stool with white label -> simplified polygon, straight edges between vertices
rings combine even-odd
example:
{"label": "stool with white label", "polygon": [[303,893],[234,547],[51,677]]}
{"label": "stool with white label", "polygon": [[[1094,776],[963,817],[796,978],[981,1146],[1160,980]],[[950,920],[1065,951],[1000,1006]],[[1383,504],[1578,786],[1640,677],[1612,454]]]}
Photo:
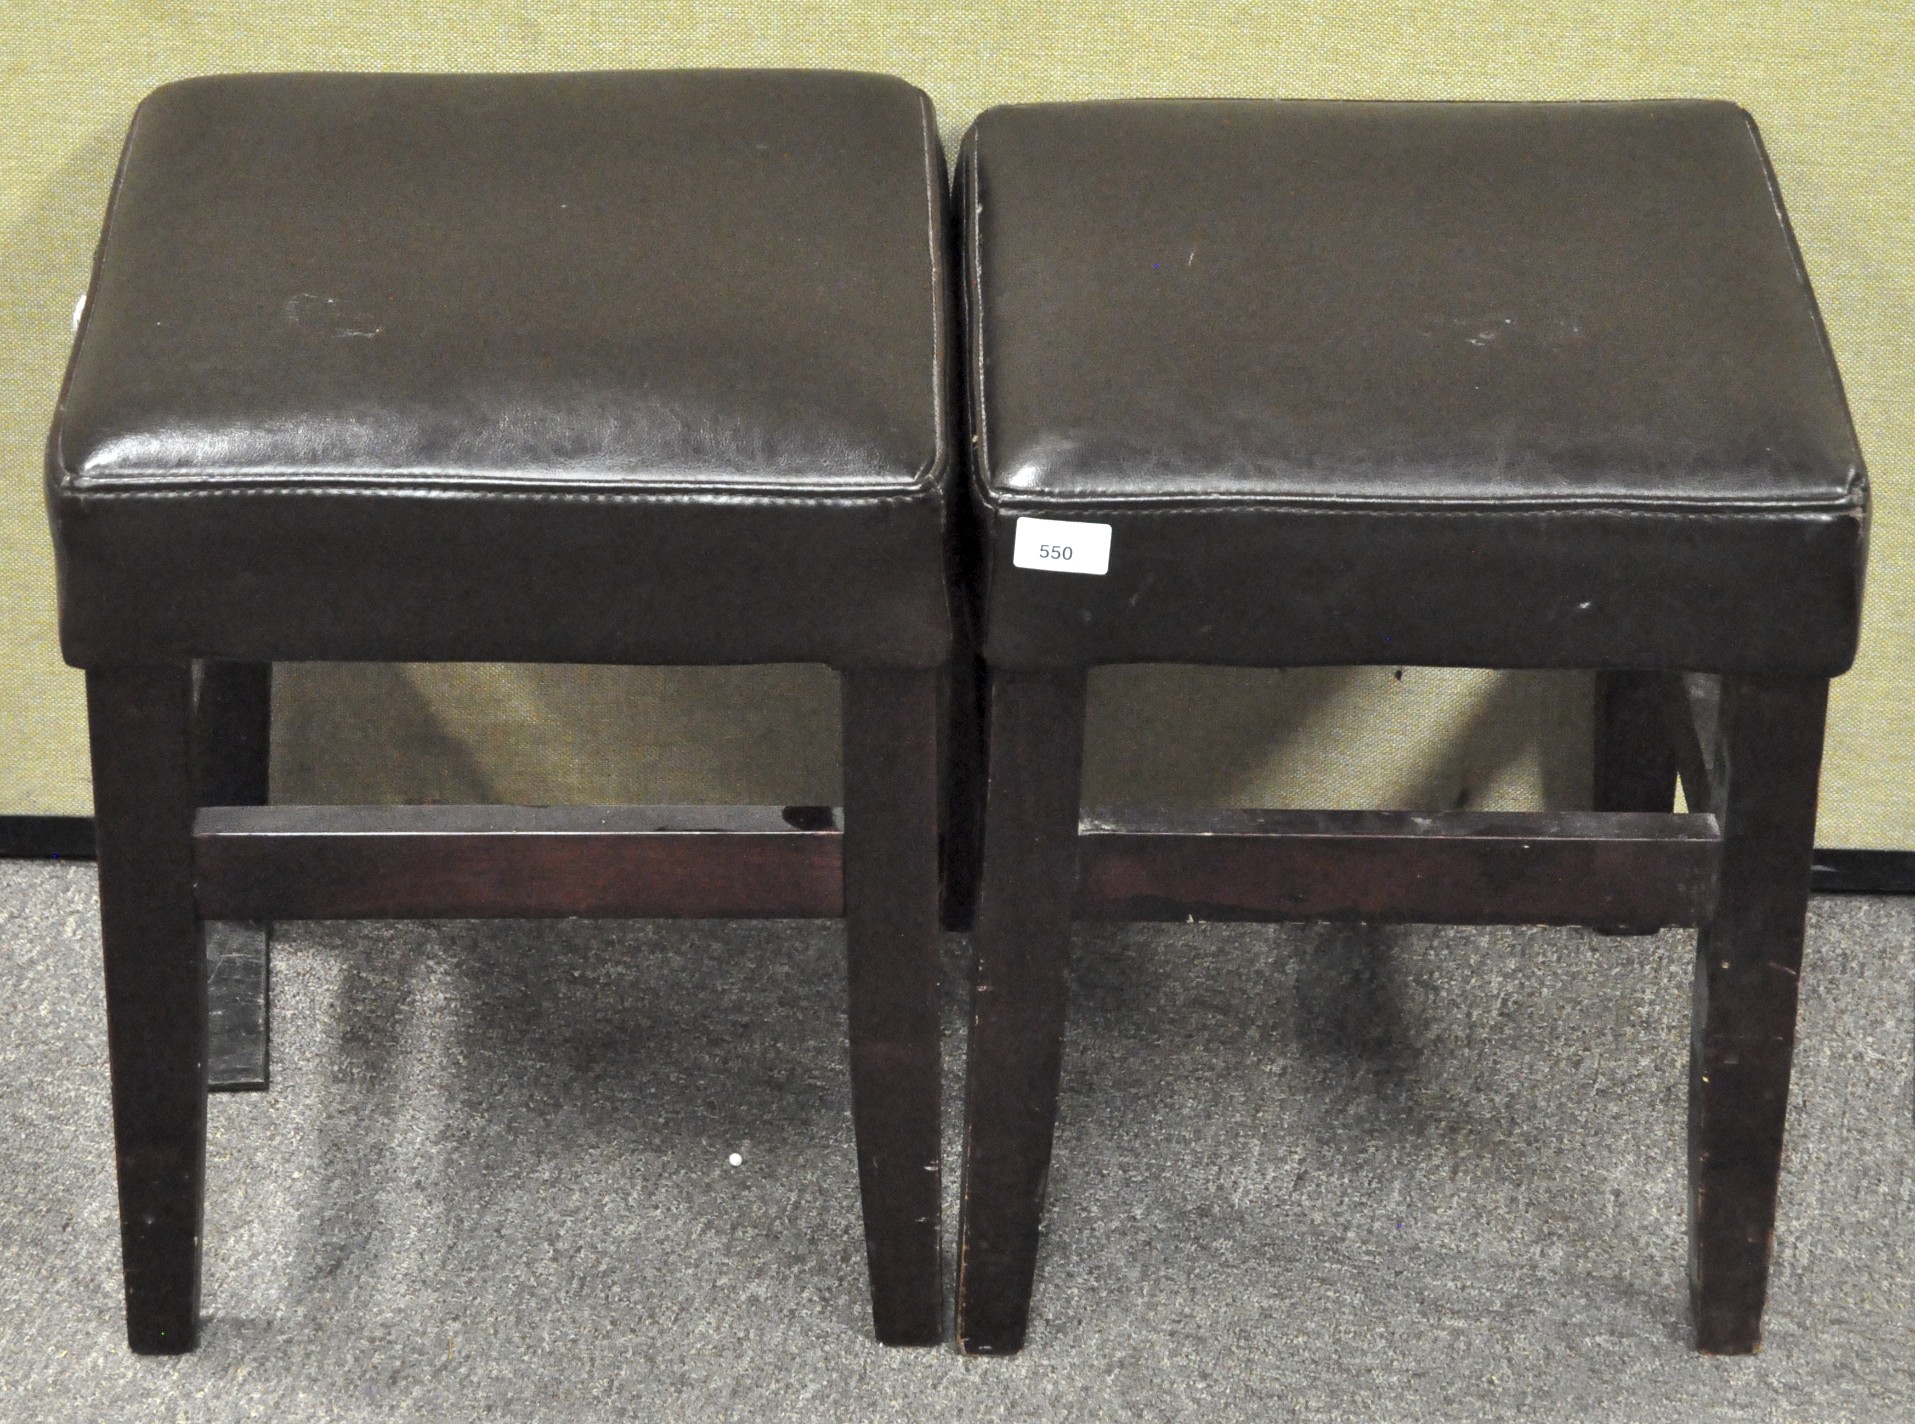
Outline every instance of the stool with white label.
{"label": "stool with white label", "polygon": [[[978,597],[987,681],[987,782],[958,1284],[958,1338],[967,1352],[1012,1352],[1024,1341],[1056,1110],[1072,920],[1332,920],[1700,927],[1690,1124],[1692,1291],[1699,1348],[1733,1354],[1757,1347],[1774,1219],[1828,682],[1857,650],[1866,502],[1862,463],[1817,312],[1753,124],[1731,104],[1117,103],[1007,107],[978,120],[958,164],[975,445],[973,497],[988,574]],[[1541,814],[1079,810],[1086,668],[1138,661],[1273,667],[1373,664],[1597,670],[1595,809]],[[1671,814],[1679,771],[1690,813]]]}
{"label": "stool with white label", "polygon": [[[87,675],[128,1327],[136,1351],[184,1352],[197,1340],[206,1119],[207,1015],[202,922],[309,918],[841,916],[847,923],[852,1098],[876,1334],[890,1344],[941,1338],[938,961],[941,683],[953,644],[947,528],[955,481],[945,173],[928,100],[901,80],[853,73],[226,76],[167,86],[140,106],[130,132],[49,449],[48,496],[59,563],[63,652]],[[823,662],[842,673],[844,807],[267,806],[264,733],[273,660],[705,664]]]}

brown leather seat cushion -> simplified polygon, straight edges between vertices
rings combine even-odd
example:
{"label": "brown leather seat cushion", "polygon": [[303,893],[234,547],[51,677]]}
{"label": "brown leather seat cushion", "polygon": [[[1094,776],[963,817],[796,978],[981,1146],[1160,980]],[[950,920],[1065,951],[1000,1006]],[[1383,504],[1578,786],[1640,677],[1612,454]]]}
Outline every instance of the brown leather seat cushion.
{"label": "brown leather seat cushion", "polygon": [[[1839,382],[1761,144],[1746,113],[1723,103],[1519,104],[1139,101],[997,108],[975,124],[959,163],[978,462],[975,492],[990,557],[984,647],[1008,667],[1151,660],[1279,665],[1339,663],[1656,668],[1834,675],[1855,653],[1865,547],[1866,480]],[[1109,574],[1089,577],[1013,566],[1013,529],[1021,516],[1110,524]]]}
{"label": "brown leather seat cushion", "polygon": [[134,119],[49,456],[49,497],[60,564],[64,652],[78,664],[174,656],[936,664],[949,646],[945,549],[952,478],[943,170],[929,101],[901,80],[839,73],[690,72],[491,76],[270,75],[189,80],[151,95]]}

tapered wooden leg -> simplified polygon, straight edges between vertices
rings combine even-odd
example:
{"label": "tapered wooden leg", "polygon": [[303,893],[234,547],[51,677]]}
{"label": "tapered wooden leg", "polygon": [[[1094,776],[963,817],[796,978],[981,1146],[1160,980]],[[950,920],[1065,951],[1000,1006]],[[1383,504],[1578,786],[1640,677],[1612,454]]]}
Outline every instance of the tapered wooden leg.
{"label": "tapered wooden leg", "polygon": [[939,674],[935,671],[857,671],[842,676],[844,797],[844,889],[849,965],[849,1013],[853,1102],[875,1334],[886,1345],[932,1345],[943,1339],[940,1224],[939,815]]}
{"label": "tapered wooden leg", "polygon": [[182,1353],[197,1341],[206,1124],[205,1068],[206,1022],[205,967],[194,900],[191,830],[196,801],[191,754],[191,678],[188,664],[90,669],[87,678],[110,1058],[129,1343],[139,1353]]}
{"label": "tapered wooden leg", "polygon": [[[269,798],[271,664],[207,660],[200,664],[195,711],[196,763],[200,805],[265,805]],[[270,1080],[270,925],[265,922],[221,922],[205,925],[209,986],[208,1089],[214,1091],[263,1090]]]}
{"label": "tapered wooden leg", "polygon": [[988,679],[988,763],[983,864],[975,933],[976,963],[967,1092],[957,1297],[959,1346],[967,1354],[1006,1354],[1021,1348],[1025,1337],[1056,1114],[1064,1032],[1071,924],[1076,889],[1079,800],[1086,678],[1082,670],[1062,672],[990,672]]}
{"label": "tapered wooden leg", "polygon": [[1594,810],[1616,812],[1668,812],[1673,809],[1677,772],[1675,749],[1667,728],[1668,673],[1607,671],[1596,674],[1594,785]]}
{"label": "tapered wooden leg", "polygon": [[1717,900],[1712,920],[1699,935],[1692,1038],[1690,1144],[1692,1298],[1700,1351],[1737,1355],[1757,1350],[1772,1247],[1814,836],[1818,782],[1828,687],[1825,680],[1723,678],[1715,798],[1723,839]]}

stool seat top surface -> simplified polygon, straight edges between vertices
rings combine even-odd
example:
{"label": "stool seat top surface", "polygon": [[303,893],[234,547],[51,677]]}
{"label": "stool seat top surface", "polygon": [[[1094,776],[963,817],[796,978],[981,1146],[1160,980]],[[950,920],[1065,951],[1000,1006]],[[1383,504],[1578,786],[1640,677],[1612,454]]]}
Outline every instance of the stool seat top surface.
{"label": "stool seat top surface", "polygon": [[1863,470],[1832,361],[1754,126],[1737,106],[1712,102],[1565,104],[1133,101],[1005,107],[982,116],[964,155],[984,499],[1004,504],[1242,499],[1344,504],[1829,507],[1858,500]]}
{"label": "stool seat top surface", "polygon": [[143,104],[132,127],[57,433],[57,478],[74,492],[338,486],[615,491],[860,494],[923,489],[941,478],[943,170],[928,102],[909,84],[880,76],[818,72],[697,71],[544,75],[253,75],[195,79],[161,89]]}

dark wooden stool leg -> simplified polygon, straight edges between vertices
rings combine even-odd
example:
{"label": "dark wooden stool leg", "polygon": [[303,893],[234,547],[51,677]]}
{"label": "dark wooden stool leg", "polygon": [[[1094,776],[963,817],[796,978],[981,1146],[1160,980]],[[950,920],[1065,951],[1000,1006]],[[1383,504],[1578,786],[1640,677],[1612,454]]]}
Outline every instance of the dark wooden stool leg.
{"label": "dark wooden stool leg", "polygon": [[982,704],[983,666],[964,638],[958,639],[948,676],[943,822],[944,879],[941,918],[945,930],[962,933],[973,929],[982,847],[982,814],[986,756]]}
{"label": "dark wooden stool leg", "polygon": [[[200,805],[266,805],[269,799],[271,664],[207,660],[201,663],[195,710],[195,743]],[[270,1078],[270,925],[265,922],[216,922],[205,925],[209,988],[208,1086],[211,1091],[265,1090]]]}
{"label": "dark wooden stool leg", "polygon": [[1717,900],[1712,920],[1699,935],[1692,1038],[1690,1144],[1692,1297],[1700,1351],[1745,1354],[1757,1350],[1772,1246],[1810,876],[1828,684],[1824,680],[1723,678],[1715,798],[1724,837]]}
{"label": "dark wooden stool leg", "polygon": [[101,668],[87,671],[110,1059],[129,1343],[139,1353],[181,1353],[192,1349],[197,1340],[206,1125],[205,1067],[206,1025],[205,969],[195,905],[191,831],[197,796],[191,767],[191,668],[181,665]]}
{"label": "dark wooden stool leg", "polygon": [[988,679],[988,761],[983,869],[975,932],[976,962],[967,1089],[957,1299],[959,1347],[966,1353],[1003,1354],[1021,1349],[1025,1336],[1057,1107],[1065,1019],[1071,923],[1077,883],[1077,838],[1086,677],[1082,669],[1064,672],[991,672]]}
{"label": "dark wooden stool leg", "polygon": [[1594,786],[1593,809],[1608,812],[1668,812],[1673,810],[1678,761],[1666,722],[1669,674],[1609,670],[1596,675]]}
{"label": "dark wooden stool leg", "polygon": [[268,803],[272,664],[208,660],[201,663],[196,708],[196,754],[201,805],[264,805]]}
{"label": "dark wooden stool leg", "polygon": [[[1609,812],[1669,812],[1673,810],[1677,777],[1677,755],[1667,726],[1668,674],[1632,671],[1602,671],[1595,677],[1593,810]],[[1602,924],[1593,928],[1602,935],[1638,935],[1653,932]]]}
{"label": "dark wooden stool leg", "polygon": [[843,673],[844,891],[849,967],[849,1014],[853,1101],[875,1333],[887,1345],[932,1345],[943,1338],[940,1228],[939,809],[939,674],[935,671],[859,671]]}

